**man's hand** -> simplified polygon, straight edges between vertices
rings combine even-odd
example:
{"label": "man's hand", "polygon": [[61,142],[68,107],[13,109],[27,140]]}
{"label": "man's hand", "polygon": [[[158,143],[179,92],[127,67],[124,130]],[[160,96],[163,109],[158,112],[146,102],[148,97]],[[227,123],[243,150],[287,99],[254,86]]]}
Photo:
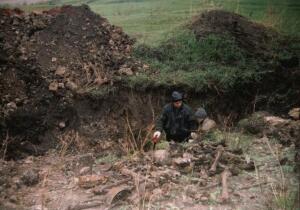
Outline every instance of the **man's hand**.
{"label": "man's hand", "polygon": [[157,132],[154,132],[152,139],[153,142],[156,143],[157,143],[157,142],[161,135],[161,132],[159,131],[155,131]]}

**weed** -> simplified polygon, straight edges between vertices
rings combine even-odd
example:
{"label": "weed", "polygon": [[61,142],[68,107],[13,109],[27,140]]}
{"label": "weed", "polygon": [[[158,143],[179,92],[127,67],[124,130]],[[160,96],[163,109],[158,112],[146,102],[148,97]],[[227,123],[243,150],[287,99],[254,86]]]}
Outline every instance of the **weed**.
{"label": "weed", "polygon": [[96,164],[105,164],[110,163],[108,164],[113,164],[119,160],[119,158],[114,154],[108,154],[108,155],[101,157],[97,158],[95,161]]}
{"label": "weed", "polygon": [[225,131],[215,130],[209,132],[204,135],[203,140],[205,142],[220,142],[225,141],[225,142],[231,150],[237,150],[241,149],[245,152],[247,151],[251,143],[253,137],[239,132],[231,132]]}
{"label": "weed", "polygon": [[161,141],[156,145],[156,149],[158,149],[167,150],[169,147],[169,142],[165,141]]}
{"label": "weed", "polygon": [[5,160],[7,151],[7,146],[8,148],[9,143],[13,141],[9,135],[9,133],[7,130],[6,135],[6,136],[2,143],[2,145],[0,149],[0,151],[2,154],[2,160]]}
{"label": "weed", "polygon": [[73,152],[77,151],[79,152],[83,150],[85,146],[84,143],[85,142],[81,139],[80,138],[78,132],[73,130],[69,130],[71,131],[66,131],[66,132],[59,136],[58,141],[59,139],[59,153],[61,157],[64,157],[67,153],[68,151]]}

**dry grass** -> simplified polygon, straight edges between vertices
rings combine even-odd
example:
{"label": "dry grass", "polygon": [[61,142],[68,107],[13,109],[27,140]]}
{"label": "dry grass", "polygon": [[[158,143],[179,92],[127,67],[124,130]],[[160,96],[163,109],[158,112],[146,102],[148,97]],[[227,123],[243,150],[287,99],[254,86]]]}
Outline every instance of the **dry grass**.
{"label": "dry grass", "polygon": [[260,22],[267,27],[275,28],[280,30],[282,27],[283,21],[282,17],[278,12],[272,5],[269,5],[262,20]]}
{"label": "dry grass", "polygon": [[2,154],[2,159],[4,160],[6,157],[7,150],[9,143],[13,141],[13,139],[9,136],[9,132],[7,130],[6,135],[6,136],[2,143],[2,145],[0,151]]}
{"label": "dry grass", "polygon": [[73,151],[82,152],[86,146],[83,139],[81,139],[77,131],[73,130],[69,130],[71,131],[67,131],[60,136],[59,139],[59,153],[61,157],[64,157],[67,153],[69,151]]}
{"label": "dry grass", "polygon": [[279,150],[278,147],[272,147],[268,138],[264,138],[265,142],[269,149],[277,165],[280,175],[278,182],[271,183],[270,187],[271,185],[272,198],[267,201],[267,207],[270,209],[291,210],[298,210],[299,208],[299,185],[300,183],[293,183],[293,185],[298,184],[295,190],[295,186],[291,186],[287,183],[287,179],[285,174],[284,173],[283,168],[280,162],[280,159],[281,155]]}

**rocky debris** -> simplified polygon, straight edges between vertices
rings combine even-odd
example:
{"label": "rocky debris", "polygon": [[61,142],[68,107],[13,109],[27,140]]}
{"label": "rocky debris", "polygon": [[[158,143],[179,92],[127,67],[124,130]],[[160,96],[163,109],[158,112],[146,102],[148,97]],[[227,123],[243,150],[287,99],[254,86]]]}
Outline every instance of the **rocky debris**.
{"label": "rocky debris", "polygon": [[79,176],[78,179],[78,183],[79,187],[84,188],[91,188],[101,184],[101,185],[106,183],[108,179],[108,177],[107,176],[99,175],[87,175],[83,176]]}
{"label": "rocky debris", "polygon": [[59,126],[60,129],[62,129],[66,127],[66,126],[65,122],[60,122],[58,126]]}
{"label": "rocky debris", "polygon": [[39,181],[39,175],[38,171],[31,169],[27,170],[23,173],[23,174],[21,178],[21,181],[27,186],[32,186],[38,183]]}
{"label": "rocky debris", "polygon": [[132,187],[124,186],[121,185],[121,186],[114,187],[110,189],[106,196],[107,196],[107,203],[110,204],[110,205],[125,199],[126,197],[130,195]]}
{"label": "rocky debris", "polygon": [[255,134],[261,137],[263,136],[272,137],[278,140],[281,144],[285,145],[289,145],[293,142],[298,142],[298,134],[300,129],[300,125],[298,121],[287,119],[282,118],[277,116],[274,116],[266,112],[258,112],[253,114],[249,117],[242,120],[238,123],[239,127],[244,131],[248,133]]}
{"label": "rocky debris", "polygon": [[169,164],[170,162],[170,154],[168,150],[155,150],[153,155],[154,159],[154,160],[157,164],[164,165]]}
{"label": "rocky debris", "polygon": [[49,91],[51,91],[56,92],[58,89],[58,83],[57,82],[53,82],[49,84]]}
{"label": "rocky debris", "polygon": [[92,172],[90,171],[92,171],[90,167],[84,167],[80,169],[79,173],[82,177],[82,175],[86,175],[87,174]]}
{"label": "rocky debris", "polygon": [[203,121],[201,128],[202,131],[207,132],[211,130],[217,126],[216,122],[214,120],[207,118]]}
{"label": "rocky debris", "polygon": [[93,171],[93,165],[95,162],[95,160],[93,154],[89,153],[86,153],[86,154],[74,156],[65,163],[64,169],[66,172],[70,172],[74,174],[72,175],[84,175],[80,173],[84,171],[87,170],[84,168],[89,168],[89,172]]}
{"label": "rocky debris", "polygon": [[288,112],[290,113],[288,113],[290,117],[291,117],[295,120],[299,120],[300,116],[300,108],[293,108],[293,109]]}
{"label": "rocky debris", "polygon": [[244,131],[244,132],[252,134],[256,134],[261,135],[262,131],[263,132],[267,125],[265,119],[264,121],[264,117],[269,116],[270,116],[268,113],[264,112],[255,112],[257,113],[253,113],[250,117],[246,118],[243,119],[238,122],[238,127]]}

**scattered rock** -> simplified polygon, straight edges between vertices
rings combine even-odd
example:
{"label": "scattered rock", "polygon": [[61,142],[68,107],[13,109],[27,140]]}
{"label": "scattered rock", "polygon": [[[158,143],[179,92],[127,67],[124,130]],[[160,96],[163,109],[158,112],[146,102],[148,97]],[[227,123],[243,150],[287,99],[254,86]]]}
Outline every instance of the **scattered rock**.
{"label": "scattered rock", "polygon": [[59,76],[63,76],[65,74],[66,70],[66,68],[62,66],[59,66],[55,72],[55,74]]}
{"label": "scattered rock", "polygon": [[184,158],[178,157],[180,158],[174,158],[172,162],[173,162],[174,165],[181,167],[185,167],[190,165],[191,161],[191,159],[189,158]]}
{"label": "scattered rock", "polygon": [[84,188],[91,188],[97,186],[95,185],[103,184],[107,182],[108,178],[107,176],[99,175],[84,175],[86,176],[82,176],[78,177],[78,183],[79,187]]}
{"label": "scattered rock", "polygon": [[293,109],[288,112],[290,113],[288,113],[290,117],[291,117],[295,120],[299,120],[300,116],[300,108],[293,108]]}
{"label": "scattered rock", "polygon": [[64,84],[65,83],[58,83],[58,87],[62,89],[65,87]]}
{"label": "scattered rock", "polygon": [[119,187],[114,187],[111,189],[109,191],[106,196],[107,196],[106,200],[109,205],[110,203],[110,205],[122,200],[123,200],[130,195],[131,191],[130,187],[126,186],[117,186]]}
{"label": "scattered rock", "polygon": [[39,181],[39,175],[37,171],[35,170],[30,169],[26,171],[22,174],[21,180],[26,186],[32,186],[38,183]]}
{"label": "scattered rock", "polygon": [[264,119],[266,122],[267,123],[270,125],[275,126],[281,124],[287,123],[290,121],[279,117],[273,116],[267,116],[265,117],[264,118]]}
{"label": "scattered rock", "polygon": [[84,167],[80,169],[79,174],[81,175],[85,175],[91,172],[91,168],[89,167]]}
{"label": "scattered rock", "polygon": [[17,109],[17,106],[15,102],[10,102],[7,104],[7,108],[13,110]]}
{"label": "scattered rock", "polygon": [[9,201],[13,203],[17,203],[18,200],[17,199],[16,195],[12,195],[9,199]]}
{"label": "scattered rock", "polygon": [[72,82],[73,81],[68,80],[65,86],[67,87],[65,88],[71,89],[69,90],[76,91],[78,89],[78,85],[77,87],[76,83]]}
{"label": "scattered rock", "polygon": [[57,92],[56,91],[58,90],[58,83],[54,81],[55,82],[51,82],[49,85],[49,89],[48,87],[49,91]]}
{"label": "scattered rock", "polygon": [[66,127],[66,126],[65,122],[60,122],[59,124],[59,128],[62,129]]}
{"label": "scattered rock", "polygon": [[206,132],[211,130],[216,127],[216,123],[215,121],[208,118],[206,118],[203,123],[201,129],[201,130]]}
{"label": "scattered rock", "polygon": [[170,155],[168,150],[155,150],[153,156],[154,154],[154,161],[159,164],[164,165],[169,163],[170,161]]}
{"label": "scattered rock", "polygon": [[125,75],[129,76],[133,75],[133,72],[131,68],[121,68],[119,71],[119,73]]}

